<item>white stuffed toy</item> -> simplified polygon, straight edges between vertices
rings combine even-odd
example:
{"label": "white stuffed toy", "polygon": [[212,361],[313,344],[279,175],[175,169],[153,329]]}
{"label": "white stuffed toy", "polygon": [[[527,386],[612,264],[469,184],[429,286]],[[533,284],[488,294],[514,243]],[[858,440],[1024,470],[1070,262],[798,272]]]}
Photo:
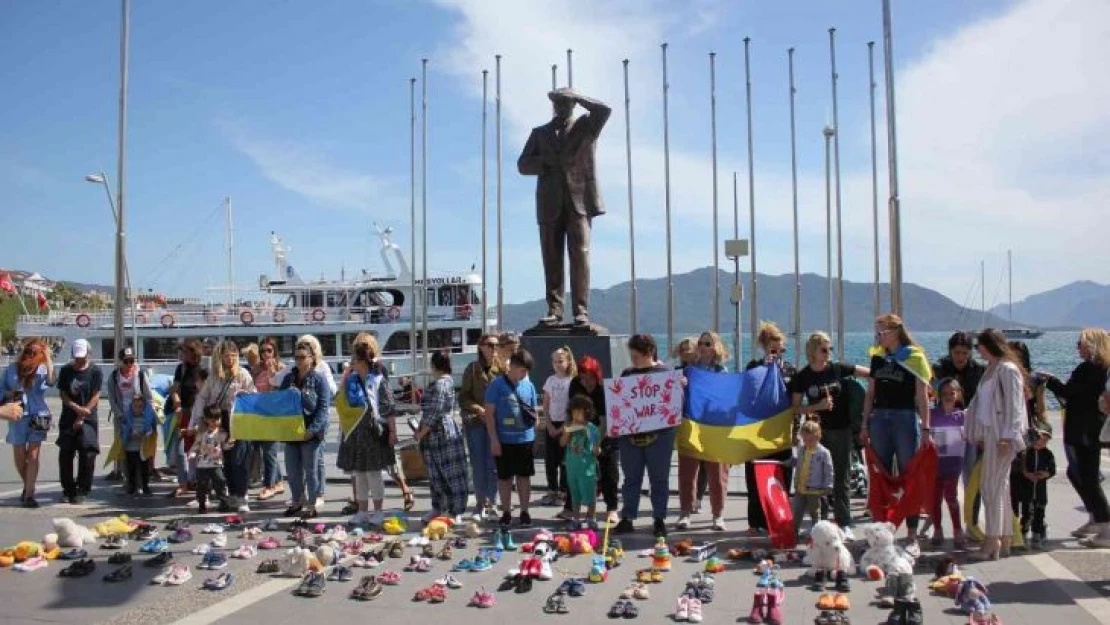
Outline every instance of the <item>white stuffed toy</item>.
{"label": "white stuffed toy", "polygon": [[807,557],[815,586],[823,587],[826,578],[835,579],[837,592],[849,592],[847,573],[853,569],[853,559],[845,544],[845,537],[841,529],[830,521],[821,521],[813,526],[809,536],[809,546]]}
{"label": "white stuffed toy", "polygon": [[286,552],[286,556],[281,565],[283,574],[290,577],[302,577],[308,572],[313,559],[313,555],[312,551],[298,547],[294,547]]}
{"label": "white stuffed toy", "polygon": [[97,534],[90,529],[77,523],[71,519],[67,518],[59,518],[52,521],[55,532],[57,535],[57,543],[59,547],[68,548],[79,548],[86,544],[95,543],[97,539]]}
{"label": "white stuffed toy", "polygon": [[859,567],[861,574],[866,575],[867,568],[873,565],[879,567],[886,577],[897,575],[912,575],[915,558],[904,549],[896,545],[894,537],[895,527],[889,523],[874,523],[863,526],[862,533],[867,542],[869,547],[860,558]]}

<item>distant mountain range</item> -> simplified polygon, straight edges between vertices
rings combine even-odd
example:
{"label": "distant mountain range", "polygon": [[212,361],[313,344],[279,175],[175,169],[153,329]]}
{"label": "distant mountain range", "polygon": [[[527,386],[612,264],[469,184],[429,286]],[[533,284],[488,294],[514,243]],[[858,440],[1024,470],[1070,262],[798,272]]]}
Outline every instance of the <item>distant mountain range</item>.
{"label": "distant mountain range", "polygon": [[[958,329],[979,329],[982,325],[1003,327],[1011,324],[995,314],[982,315],[981,311],[964,308],[938,292],[915,284],[903,284],[903,296],[908,326],[917,331],[941,331]],[[712,268],[707,267],[674,276],[675,292],[675,332],[693,333],[712,326]],[[775,322],[785,329],[793,326],[793,274],[773,276],[757,273],[760,318]],[[630,333],[630,281],[605,289],[592,289],[591,294],[591,320],[616,333]],[[650,333],[667,332],[666,278],[637,280],[638,306],[638,330]],[[828,328],[828,282],[823,276],[802,274],[802,325],[805,332],[818,329],[835,330]],[[871,331],[874,319],[874,293],[872,284],[844,281],[844,305],[846,331]],[[505,306],[505,326],[519,330],[532,327],[547,310],[543,299]],[[720,328],[732,328],[734,316],[730,295],[734,279],[733,274],[720,271]],[[749,329],[750,291],[747,272],[740,275],[745,297],[741,312],[743,331]],[[889,285],[883,283],[881,290],[884,306],[889,305]]]}
{"label": "distant mountain range", "polygon": [[[1045,292],[1030,296],[1013,304],[1014,323],[1043,327],[1110,327],[1110,285],[1105,285],[1090,281],[1078,281]],[[1008,319],[1009,311],[1007,303],[993,307],[990,312]]]}

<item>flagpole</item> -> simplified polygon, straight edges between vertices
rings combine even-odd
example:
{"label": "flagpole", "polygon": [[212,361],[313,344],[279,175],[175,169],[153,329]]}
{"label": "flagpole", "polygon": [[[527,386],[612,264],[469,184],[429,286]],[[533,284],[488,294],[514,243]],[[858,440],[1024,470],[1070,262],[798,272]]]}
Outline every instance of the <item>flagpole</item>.
{"label": "flagpole", "polygon": [[488,104],[488,70],[482,69],[482,78],[483,102],[482,110],[481,167],[481,216],[482,264],[481,319],[482,335],[487,332],[488,309],[487,290],[487,241],[488,227],[487,223],[488,203],[487,168]]}
{"label": "flagpole", "polygon": [[876,118],[875,99],[876,84],[874,74],[874,40],[867,43],[868,51],[869,73],[870,127],[872,180],[873,236],[874,274],[874,308],[876,317],[881,315],[880,254],[879,225],[878,190]]}
{"label": "flagpole", "polygon": [[902,286],[902,268],[900,222],[900,201],[898,180],[896,118],[892,23],[890,0],[882,0],[886,102],[889,188],[889,203],[888,201],[890,239],[891,309],[893,314],[903,315]]}
{"label": "flagpole", "polygon": [[[742,349],[741,316],[741,298],[737,297],[734,301],[730,300],[733,304],[734,320],[734,357],[735,371],[741,371]],[[733,240],[739,240],[739,209],[737,172],[734,171],[732,176],[733,186]],[[733,261],[734,285],[733,289],[735,296],[739,296],[741,289],[740,266],[740,256],[734,256]]]}
{"label": "flagpole", "polygon": [[568,48],[566,52],[567,60],[567,86],[573,89],[573,80],[572,57],[572,50]]}
{"label": "flagpole", "polygon": [[497,54],[495,58],[495,142],[496,164],[496,201],[497,255],[498,280],[497,291],[497,327],[500,331],[504,326],[503,315],[504,292],[503,277],[503,235],[502,212],[502,145],[501,96],[501,55]]}
{"label": "flagpole", "polygon": [[[114,341],[114,351],[117,352],[123,348],[125,339],[123,310],[126,302],[125,289],[125,229],[124,225],[125,207],[126,157],[126,132],[129,49],[130,0],[122,0],[120,52],[120,79],[118,121],[117,203],[116,233],[115,301],[113,309]],[[117,354],[112,354],[113,360]]]}
{"label": "flagpole", "polygon": [[669,151],[669,127],[667,65],[667,43],[662,43],[662,71],[664,138],[664,176],[665,198],[665,213],[667,284],[667,353],[674,348],[674,289],[672,247],[671,214],[670,164]]}
{"label": "flagpole", "polygon": [[835,193],[837,265],[836,296],[837,310],[836,317],[837,349],[843,351],[845,343],[844,300],[843,284],[842,201],[840,167],[838,110],[838,74],[836,70],[835,39],[836,28],[830,28],[829,33],[833,126],[835,134],[833,138]]}
{"label": "flagpole", "polygon": [[713,221],[713,243],[712,247],[713,267],[713,274],[712,285],[713,293],[712,304],[713,308],[712,319],[712,325],[714,332],[719,332],[719,297],[720,293],[719,280],[719,246],[720,242],[719,231],[717,142],[716,111],[715,53],[710,51],[709,55],[710,75],[711,140],[712,162],[712,199]]}
{"label": "flagpole", "polygon": [[747,112],[747,138],[748,172],[750,231],[750,304],[751,308],[750,319],[752,341],[751,352],[752,359],[756,358],[756,343],[755,338],[758,333],[759,322],[758,301],[758,289],[756,255],[757,251],[756,238],[754,171],[754,149],[752,115],[752,88],[750,66],[750,37],[744,37],[744,46]]}
{"label": "flagpole", "polygon": [[637,290],[635,256],[635,240],[633,194],[633,177],[630,120],[630,100],[628,75],[629,59],[623,59],[623,66],[626,142],[627,184],[629,220],[630,260],[631,283],[631,329],[633,334],[638,333],[638,321]]}
{"label": "flagpole", "polygon": [[551,64],[551,88],[553,91],[557,89],[557,64]]}
{"label": "flagpole", "polygon": [[825,141],[825,185],[826,207],[826,270],[828,303],[828,331],[832,332],[834,325],[834,288],[832,272],[832,216],[833,212],[832,205],[831,170],[831,145],[833,136],[835,132],[831,125],[826,125],[823,130]]}
{"label": "flagpole", "polygon": [[800,260],[799,247],[799,224],[798,201],[795,101],[796,97],[796,92],[794,70],[794,48],[788,48],[788,55],[790,119],[792,192],[793,231],[794,279],[794,335],[795,339],[794,362],[798,366],[802,348],[801,329],[802,325],[801,304]]}
{"label": "flagpole", "polygon": [[426,370],[429,364],[428,343],[428,290],[427,257],[427,233],[428,229],[427,212],[427,152],[428,148],[427,127],[427,58],[421,60],[422,66],[422,126],[421,135],[422,139],[421,162],[422,212],[422,290],[423,294],[422,298],[423,306],[421,337],[424,366]]}
{"label": "flagpole", "polygon": [[415,99],[415,87],[417,79],[413,77],[409,79],[410,87],[410,220],[411,224],[410,235],[410,255],[413,268],[410,272],[410,280],[411,284],[410,295],[411,304],[410,325],[411,373],[415,376],[418,370],[417,357],[417,290],[415,269],[416,257],[416,232],[417,228],[416,213],[416,168],[415,163],[416,141],[416,123],[417,117]]}

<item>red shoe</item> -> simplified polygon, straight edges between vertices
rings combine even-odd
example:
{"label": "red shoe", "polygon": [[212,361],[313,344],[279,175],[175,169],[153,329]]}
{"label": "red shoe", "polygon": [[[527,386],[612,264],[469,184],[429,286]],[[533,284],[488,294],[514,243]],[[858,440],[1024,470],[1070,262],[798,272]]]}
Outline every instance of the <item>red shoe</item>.
{"label": "red shoe", "polygon": [[524,565],[522,568],[522,573],[527,576],[538,579],[541,574],[542,566],[540,560],[537,558],[530,558],[524,561]]}
{"label": "red shoe", "polygon": [[784,599],[784,591],[781,587],[767,591],[767,613],[766,622],[770,625],[781,625],[782,619],[781,605]]}
{"label": "red shoe", "polygon": [[763,623],[764,618],[763,617],[767,596],[767,590],[760,589],[755,592],[751,614],[748,619],[749,623]]}

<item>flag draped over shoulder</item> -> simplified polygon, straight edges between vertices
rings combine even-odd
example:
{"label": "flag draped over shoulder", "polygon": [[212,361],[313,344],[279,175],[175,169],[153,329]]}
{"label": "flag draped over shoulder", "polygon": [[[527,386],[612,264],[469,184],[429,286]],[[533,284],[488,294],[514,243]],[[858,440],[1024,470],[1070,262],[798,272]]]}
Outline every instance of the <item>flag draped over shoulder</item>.
{"label": "flag draped over shoulder", "polygon": [[891,358],[925,384],[929,384],[933,376],[930,364],[924,351],[918,345],[904,345],[896,352],[888,355],[882,347],[877,345],[869,348],[869,357]]}
{"label": "flag draped over shoulder", "polygon": [[231,410],[231,428],[230,437],[237,440],[258,441],[281,441],[285,442],[302,441],[306,432],[300,392],[294,388],[270,392],[242,394],[236,397]]}
{"label": "flag draped over shoulder", "polygon": [[906,517],[918,515],[925,504],[932,501],[933,490],[938,469],[938,455],[935,445],[927,445],[920,448],[911,459],[902,475],[892,476],[881,463],[876,453],[870,446],[865,449],[869,475],[869,488],[867,506],[873,519],[878,522],[890,522],[897,528]]}
{"label": "flag draped over shoulder", "polygon": [[677,446],[681,454],[708,461],[738,464],[789,448],[792,436],[793,414],[781,371],[776,365],[764,365],[739,373],[719,373],[688,367],[685,372],[687,382],[683,421],[678,431]]}

